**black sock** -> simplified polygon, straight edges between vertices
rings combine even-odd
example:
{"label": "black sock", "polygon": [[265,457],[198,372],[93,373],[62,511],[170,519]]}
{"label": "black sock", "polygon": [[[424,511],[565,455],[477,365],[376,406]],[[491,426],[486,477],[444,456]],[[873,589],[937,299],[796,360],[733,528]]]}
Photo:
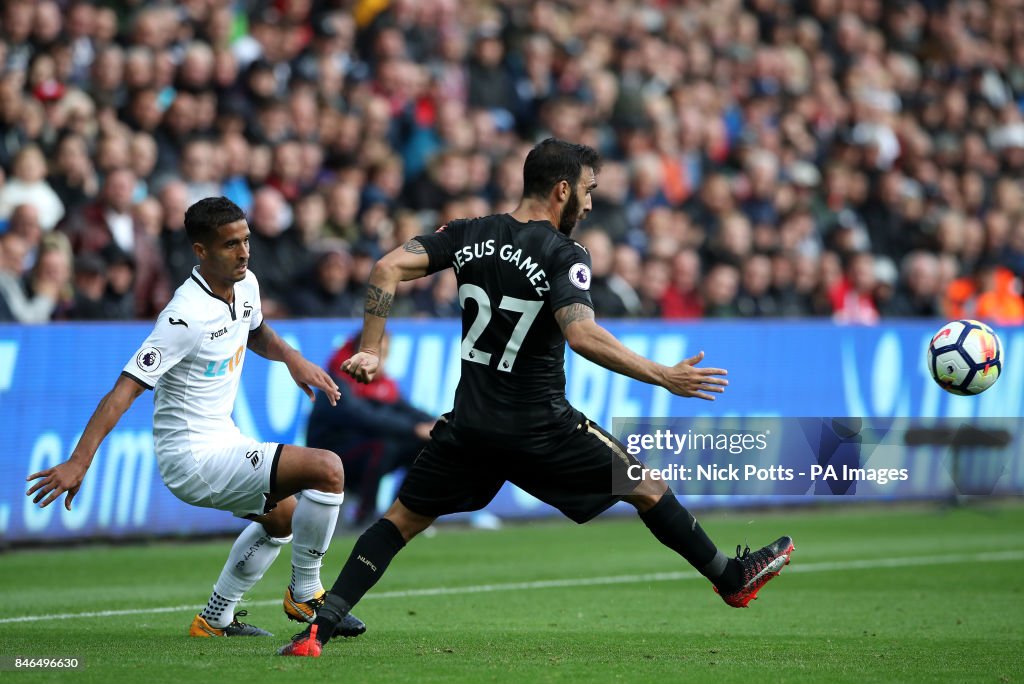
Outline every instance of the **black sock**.
{"label": "black sock", "polygon": [[405,545],[405,541],[398,529],[389,519],[381,518],[361,535],[326,598],[325,604],[319,609],[315,624],[318,628],[318,639],[325,644],[334,633],[337,625],[382,576],[392,559]]}
{"label": "black sock", "polygon": [[700,572],[722,590],[729,592],[739,587],[739,565],[721,553],[707,535],[691,513],[679,503],[670,489],[653,508],[639,514],[641,519],[659,541],[683,557]]}

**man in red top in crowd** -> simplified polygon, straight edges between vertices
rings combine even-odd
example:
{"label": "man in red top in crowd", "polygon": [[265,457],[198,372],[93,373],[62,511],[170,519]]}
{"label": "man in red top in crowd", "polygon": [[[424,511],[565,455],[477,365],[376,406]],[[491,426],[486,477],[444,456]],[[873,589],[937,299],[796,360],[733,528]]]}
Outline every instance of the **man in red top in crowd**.
{"label": "man in red top in crowd", "polygon": [[[397,469],[410,465],[428,440],[435,418],[413,406],[401,396],[397,383],[382,371],[368,384],[359,383],[341,370],[341,364],[358,350],[360,332],[358,330],[330,359],[326,368],[339,387],[341,396],[334,408],[322,393],[318,393],[307,427],[307,446],[315,448],[331,448],[341,455],[345,469],[348,492],[355,494],[360,499],[354,522],[357,526],[377,518],[376,499],[382,478]],[[385,336],[381,351],[382,367],[386,359],[389,342]]]}

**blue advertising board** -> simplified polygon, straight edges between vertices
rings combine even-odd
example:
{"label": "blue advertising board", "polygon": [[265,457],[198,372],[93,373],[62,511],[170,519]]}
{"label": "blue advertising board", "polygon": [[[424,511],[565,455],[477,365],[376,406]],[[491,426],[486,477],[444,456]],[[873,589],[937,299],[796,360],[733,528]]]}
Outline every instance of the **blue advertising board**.
{"label": "blue advertising board", "polygon": [[[839,327],[826,322],[765,321],[693,322],[632,321],[607,323],[607,327],[632,350],[669,365],[704,349],[706,365],[728,368],[730,387],[715,403],[677,397],[665,391],[609,372],[571,353],[567,353],[567,394],[573,405],[610,430],[615,418],[664,417],[792,417],[827,416],[979,418],[1024,416],[1024,333],[1024,329],[1000,329],[1004,352],[1003,376],[993,388],[979,397],[957,397],[943,392],[929,377],[923,361],[927,344],[940,322],[902,322],[875,327]],[[186,534],[236,529],[241,525],[227,513],[185,506],[162,486],[154,461],[151,427],[152,395],[145,392],[103,444],[70,512],[58,505],[39,510],[25,495],[25,476],[66,459],[100,398],[111,388],[121,369],[151,328],[147,323],[33,325],[0,325],[0,417],[4,448],[0,457],[0,541],[45,540],[94,536],[114,537],[147,534]],[[435,415],[450,409],[460,369],[460,327],[457,321],[395,321],[389,324],[392,340],[387,369],[413,403]],[[302,444],[310,402],[293,383],[286,367],[249,355],[233,416],[243,432],[259,440]],[[276,321],[274,328],[311,360],[322,363],[360,324],[355,320]],[[512,487],[505,487],[488,509],[501,517],[547,515],[552,510]],[[711,504],[764,503],[763,496],[722,495]]]}

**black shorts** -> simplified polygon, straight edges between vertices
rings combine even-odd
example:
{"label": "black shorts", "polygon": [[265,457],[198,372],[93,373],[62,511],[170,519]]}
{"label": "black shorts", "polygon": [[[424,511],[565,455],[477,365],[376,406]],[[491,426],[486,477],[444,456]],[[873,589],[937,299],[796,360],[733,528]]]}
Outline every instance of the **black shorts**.
{"label": "black shorts", "polygon": [[539,453],[523,452],[510,445],[495,445],[458,435],[445,417],[438,421],[431,434],[431,440],[421,452],[410,469],[398,494],[398,499],[413,512],[430,517],[481,509],[491,501],[507,480],[536,498],[556,508],[577,523],[587,522],[610,507],[636,486],[629,477],[629,466],[642,466],[615,438],[580,414],[576,427],[563,438],[554,442],[551,448]]}

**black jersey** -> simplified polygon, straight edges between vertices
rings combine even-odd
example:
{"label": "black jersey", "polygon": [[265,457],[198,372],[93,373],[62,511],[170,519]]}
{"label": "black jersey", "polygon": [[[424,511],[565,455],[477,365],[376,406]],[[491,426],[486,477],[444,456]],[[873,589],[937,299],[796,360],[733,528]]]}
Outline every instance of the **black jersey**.
{"label": "black jersey", "polygon": [[451,222],[431,235],[416,238],[428,252],[430,273],[451,267],[455,269],[462,314],[461,375],[450,420],[454,430],[506,444],[514,443],[523,448],[544,448],[577,426],[578,414],[566,401],[564,365],[565,339],[552,313],[565,305],[581,303],[593,308],[589,293],[591,257],[582,246],[559,232],[547,221],[520,222],[506,214]]}

